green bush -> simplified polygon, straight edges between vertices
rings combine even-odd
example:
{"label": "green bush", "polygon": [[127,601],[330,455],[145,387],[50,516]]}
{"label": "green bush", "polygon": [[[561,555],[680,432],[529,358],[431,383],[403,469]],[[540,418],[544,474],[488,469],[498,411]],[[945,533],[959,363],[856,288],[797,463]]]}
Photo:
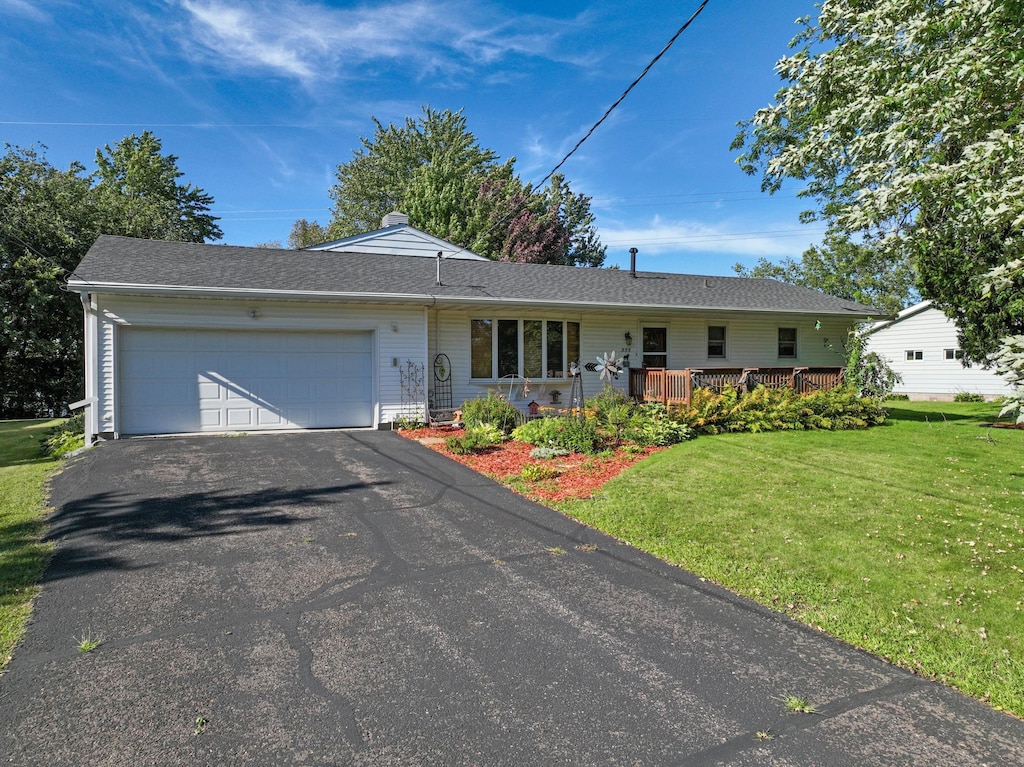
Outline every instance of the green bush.
{"label": "green bush", "polygon": [[464,402],[462,406],[462,413],[463,421],[467,429],[487,424],[492,424],[498,428],[505,434],[509,434],[522,421],[522,414],[501,395],[489,391],[486,396],[478,397]]}
{"label": "green bush", "polygon": [[606,383],[600,393],[592,397],[585,402],[585,408],[593,412],[599,424],[606,425],[623,424],[631,414],[635,403],[622,392]]}
{"label": "green bush", "polygon": [[968,392],[959,392],[954,395],[954,402],[977,403],[985,401],[985,397],[980,394]]}
{"label": "green bush", "polygon": [[422,428],[426,425],[425,421],[419,416],[409,416],[403,415],[394,419],[393,424],[394,428],[402,430],[414,430]]}
{"label": "green bush", "polygon": [[445,445],[450,451],[458,455],[462,455],[482,451],[501,443],[505,436],[501,430],[492,424],[485,424],[467,429],[461,437],[453,435],[445,439]]}
{"label": "green bush", "polygon": [[697,433],[688,425],[670,417],[664,406],[659,403],[650,403],[637,407],[622,436],[641,447],[652,446],[668,446],[695,438]]}
{"label": "green bush", "polygon": [[520,477],[527,482],[536,482],[555,478],[561,473],[559,469],[553,466],[541,464],[529,464],[524,466],[520,473]]}
{"label": "green bush", "polygon": [[885,400],[904,401],[909,401],[909,395],[905,394],[890,393],[884,397]]}
{"label": "green bush", "polygon": [[84,427],[84,414],[81,413],[68,419],[48,432],[40,446],[40,454],[44,456],[60,457],[85,446]]}
{"label": "green bush", "polygon": [[562,430],[567,419],[563,417],[545,417],[532,419],[515,428],[511,435],[514,440],[537,446],[547,446],[554,445]]}
{"label": "green bush", "polygon": [[595,420],[561,417],[535,419],[528,421],[514,430],[512,435],[515,440],[541,447],[556,447],[577,453],[592,454],[602,446],[603,440],[597,429]]}
{"label": "green bush", "polygon": [[732,387],[727,387],[719,394],[706,389],[694,390],[690,406],[679,414],[679,419],[700,433],[713,434],[724,432],[758,432],[801,429],[832,430],[867,428],[884,422],[886,414],[878,400],[859,396],[852,388],[846,387],[800,395],[789,389],[776,389],[760,386],[745,396]]}

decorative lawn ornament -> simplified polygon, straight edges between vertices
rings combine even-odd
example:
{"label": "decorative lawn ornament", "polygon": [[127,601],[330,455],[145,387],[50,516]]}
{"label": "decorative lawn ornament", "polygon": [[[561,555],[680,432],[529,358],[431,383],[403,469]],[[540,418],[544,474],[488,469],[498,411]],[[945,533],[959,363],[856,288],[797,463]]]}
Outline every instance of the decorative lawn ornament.
{"label": "decorative lawn ornament", "polygon": [[596,358],[600,379],[610,382],[613,378],[617,379],[622,368],[616,358],[615,350]]}

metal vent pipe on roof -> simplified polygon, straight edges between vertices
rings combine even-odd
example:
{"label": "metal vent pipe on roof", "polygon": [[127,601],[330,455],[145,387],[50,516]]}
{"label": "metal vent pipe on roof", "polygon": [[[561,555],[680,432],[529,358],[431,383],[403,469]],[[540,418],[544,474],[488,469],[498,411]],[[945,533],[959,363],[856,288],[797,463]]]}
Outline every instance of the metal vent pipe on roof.
{"label": "metal vent pipe on roof", "polygon": [[442,286],[441,275],[441,271],[442,251],[437,251],[436,270],[436,286]]}
{"label": "metal vent pipe on roof", "polygon": [[639,250],[635,247],[631,247],[629,251],[631,258],[631,262],[630,273],[632,278],[636,278],[636,256]]}

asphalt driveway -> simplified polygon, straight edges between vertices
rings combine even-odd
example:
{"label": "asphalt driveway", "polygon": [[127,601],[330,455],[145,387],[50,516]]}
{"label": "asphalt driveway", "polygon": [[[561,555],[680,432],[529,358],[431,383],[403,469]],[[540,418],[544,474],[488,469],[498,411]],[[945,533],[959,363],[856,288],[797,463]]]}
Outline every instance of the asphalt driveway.
{"label": "asphalt driveway", "polygon": [[[1024,723],[858,652],[538,506],[449,460],[391,433],[355,431],[123,441],[105,444],[72,460],[52,484],[52,535],[58,546],[27,636],[0,682],[0,758],[17,765],[829,765],[999,765],[1024,763]],[[819,714],[789,713],[781,701],[787,693],[809,697]],[[105,641],[93,653],[79,653],[76,641],[88,633]]]}

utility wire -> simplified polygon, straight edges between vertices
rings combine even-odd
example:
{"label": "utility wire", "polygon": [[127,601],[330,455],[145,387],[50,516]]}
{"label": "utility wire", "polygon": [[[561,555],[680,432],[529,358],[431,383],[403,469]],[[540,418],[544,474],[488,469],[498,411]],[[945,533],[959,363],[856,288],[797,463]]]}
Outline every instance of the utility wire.
{"label": "utility wire", "polygon": [[536,186],[541,186],[553,176],[578,149],[585,143],[596,130],[624,100],[627,96],[649,72],[653,67],[673,45],[682,34],[703,11],[710,0],[704,0],[696,10],[678,30],[657,55],[652,59],[641,73],[625,90],[622,94],[605,112],[602,116],[561,160]]}
{"label": "utility wire", "polygon": [[[607,109],[601,117],[560,161],[533,188],[538,188],[543,186],[572,156],[625,99],[628,95],[640,82],[673,45],[682,34],[702,12],[710,0],[704,0],[701,4],[676,32],[666,44],[624,91],[616,101]],[[519,213],[526,203],[525,199],[516,206],[509,212],[497,220],[477,238],[483,237],[490,233],[498,226]],[[449,258],[470,249],[464,246],[455,251]]]}

